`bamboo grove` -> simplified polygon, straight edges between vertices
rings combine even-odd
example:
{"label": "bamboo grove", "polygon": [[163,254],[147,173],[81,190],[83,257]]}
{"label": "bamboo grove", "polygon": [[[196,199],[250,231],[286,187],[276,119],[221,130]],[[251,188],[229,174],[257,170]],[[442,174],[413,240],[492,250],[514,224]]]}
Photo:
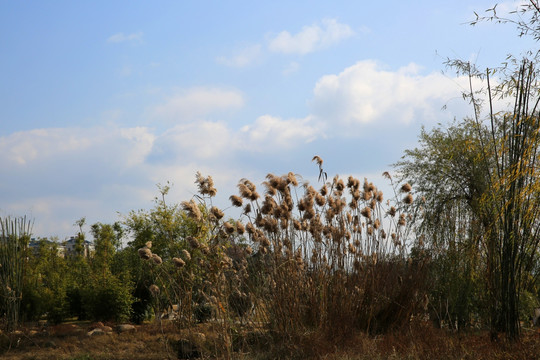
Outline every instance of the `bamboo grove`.
{"label": "bamboo grove", "polygon": [[30,236],[32,224],[26,217],[18,218],[0,218],[0,319],[6,329],[13,330],[19,322],[19,316],[23,289],[23,282],[27,252],[26,251]]}
{"label": "bamboo grove", "polygon": [[[487,309],[493,336],[504,332],[509,339],[518,339],[520,332],[520,297],[526,290],[536,296],[537,258],[539,241],[540,189],[537,154],[540,144],[540,125],[537,71],[533,62],[525,60],[504,81],[494,87],[490,82],[491,69],[481,73],[468,63],[454,61],[451,65],[471,79],[478,77],[487,85],[484,92],[475,91],[472,87],[466,96],[473,103],[475,116],[461,121],[445,129],[437,127],[430,132],[423,131],[420,137],[420,147],[406,152],[404,157],[397,165],[404,177],[417,186],[416,190],[428,200],[419,222],[420,232],[429,239],[434,256],[446,256],[453,253],[456,267],[449,264],[448,268],[465,276],[460,280],[475,287],[474,282],[484,281],[486,286],[476,286],[476,293],[463,294],[464,298],[474,298],[477,307]],[[471,324],[470,310],[464,310],[453,318],[462,325]],[[494,112],[495,102],[511,101],[511,110]],[[485,95],[489,109],[486,118],[481,118],[480,95]]]}

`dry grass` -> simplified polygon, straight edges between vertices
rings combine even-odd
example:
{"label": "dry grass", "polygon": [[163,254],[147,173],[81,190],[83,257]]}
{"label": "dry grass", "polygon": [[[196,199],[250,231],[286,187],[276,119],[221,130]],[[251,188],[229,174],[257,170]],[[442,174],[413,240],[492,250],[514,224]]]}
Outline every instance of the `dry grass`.
{"label": "dry grass", "polygon": [[[482,331],[470,333],[457,334],[434,328],[429,324],[412,325],[405,330],[397,331],[383,335],[371,336],[358,332],[335,341],[315,333],[307,333],[300,336],[295,344],[287,343],[264,342],[272,336],[246,331],[237,337],[243,344],[238,343],[234,352],[230,358],[246,360],[287,359],[360,360],[405,359],[442,359],[453,360],[461,359],[484,360],[493,359],[524,360],[537,359],[540,352],[540,336],[538,332],[529,331],[525,333],[521,342],[513,344],[491,342],[488,332]],[[46,332],[35,327],[28,327],[23,330],[23,334],[0,335],[0,358],[9,360],[56,359],[88,360],[97,359],[177,359],[177,354],[174,345],[181,338],[195,339],[200,333],[205,334],[201,344],[201,359],[216,359],[227,358],[226,354],[217,354],[212,351],[221,339],[219,335],[220,329],[213,324],[203,324],[199,325],[189,333],[178,329],[170,323],[161,326],[155,323],[138,326],[136,333],[119,334],[115,332],[108,335],[88,337],[86,331],[92,328],[89,324],[51,326]],[[30,330],[38,330],[38,334],[30,335]],[[7,348],[10,339],[12,348]]]}
{"label": "dry grass", "polygon": [[[103,335],[88,336],[87,332],[92,328],[87,324],[82,324],[78,326],[64,324],[46,329],[41,329],[33,327],[24,329],[22,334],[0,335],[2,338],[0,350],[0,358],[5,359],[29,360],[34,359],[158,359],[176,358],[166,345],[164,333],[159,332],[154,325],[147,325],[143,327],[138,327],[136,333],[124,333],[120,334],[115,332]],[[39,332],[31,335],[31,330]]]}
{"label": "dry grass", "polygon": [[[218,332],[224,341],[216,344],[216,354],[224,353],[231,357],[236,340],[242,331],[238,324],[262,327],[281,348],[274,350],[286,357],[296,353],[298,348],[310,348],[305,343],[338,343],[350,338],[350,334],[365,331],[370,334],[380,334],[401,328],[413,316],[424,310],[424,279],[428,258],[408,258],[406,249],[416,244],[410,232],[412,215],[407,212],[413,200],[410,186],[405,185],[388,200],[367,178],[362,181],[351,176],[345,179],[338,176],[315,187],[306,182],[301,183],[293,172],[281,176],[268,174],[261,193],[251,181],[242,178],[238,184],[239,195],[230,196],[232,206],[243,207],[243,214],[239,220],[224,220],[222,211],[213,206],[212,199],[215,193],[211,179],[198,174],[196,182],[201,190],[198,196],[182,203],[182,208],[197,225],[197,230],[182,240],[188,256],[179,255],[173,258],[176,270],[151,260],[155,257],[147,246],[139,249],[139,255],[146,260],[161,292],[153,291],[156,300],[164,304],[178,304],[182,328],[194,329],[204,312],[222,325]],[[322,173],[322,160],[316,160]],[[408,192],[404,200],[401,192]]]}
{"label": "dry grass", "polygon": [[530,360],[539,358],[540,350],[540,335],[536,332],[530,332],[524,335],[521,342],[512,344],[504,342],[500,343],[491,342],[488,331],[473,332],[458,334],[426,326],[419,326],[404,332],[387,334],[379,337],[368,337],[364,335],[357,336],[355,340],[351,342],[352,346],[320,357],[321,359],[334,360],[401,359],[441,359],[452,360],[456,359],[487,360],[495,359],[516,360]]}

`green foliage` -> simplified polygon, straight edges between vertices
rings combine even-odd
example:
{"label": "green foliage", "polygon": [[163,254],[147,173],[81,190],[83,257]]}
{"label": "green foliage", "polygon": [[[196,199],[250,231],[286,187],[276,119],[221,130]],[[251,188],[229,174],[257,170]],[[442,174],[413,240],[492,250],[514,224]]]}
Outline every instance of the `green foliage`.
{"label": "green foliage", "polygon": [[92,226],[92,232],[96,245],[96,251],[89,257],[84,250],[84,241],[85,235],[83,231],[84,218],[77,222],[80,230],[77,237],[81,246],[75,254],[64,259],[60,255],[57,242],[41,239],[37,251],[28,254],[28,266],[25,278],[25,284],[23,298],[23,314],[26,320],[36,320],[44,316],[53,323],[60,322],[66,318],[75,316],[81,319],[124,320],[129,317],[133,300],[132,293],[133,287],[129,274],[129,269],[120,261],[116,260],[116,248],[120,242],[121,230],[117,224],[112,225],[97,223]]}
{"label": "green foliage", "polygon": [[[405,152],[404,160],[397,164],[405,179],[417,185],[416,190],[427,200],[419,205],[419,230],[431,245],[441,265],[435,279],[456,282],[438,289],[437,297],[440,302],[445,297],[447,318],[455,311],[456,322],[467,323],[468,313],[476,306],[468,299],[475,293],[483,291],[490,314],[489,322],[494,332],[505,332],[509,340],[519,337],[519,297],[528,285],[524,281],[536,266],[537,258],[536,250],[540,245],[538,221],[540,210],[540,189],[537,153],[540,146],[540,121],[530,103],[537,103],[538,75],[533,63],[524,60],[503,84],[492,89],[503,98],[513,97],[514,107],[506,112],[494,113],[492,109],[492,95],[488,70],[484,76],[471,70],[471,65],[460,61],[452,62],[459,72],[488,79],[487,92],[490,110],[482,122],[478,94],[471,88],[467,95],[474,107],[475,115],[474,119],[466,119],[445,129],[437,128],[428,133],[422,130],[419,148]],[[474,282],[469,281],[480,276],[484,278],[484,288],[471,288]],[[445,265],[447,259],[453,259],[459,266],[453,269],[453,264]]]}
{"label": "green foliage", "polygon": [[112,225],[108,224],[96,223],[91,226],[91,231],[94,238],[95,251],[89,260],[89,265],[90,273],[84,284],[80,289],[81,301],[82,308],[88,317],[95,320],[107,320],[124,321],[128,319],[131,313],[131,306],[134,300],[132,295],[133,289],[133,284],[129,275],[129,269],[122,266],[115,266],[117,254],[116,250],[120,245],[122,233],[121,228],[116,224]]}
{"label": "green foliage", "polygon": [[86,218],[83,217],[75,222],[74,226],[75,225],[79,227],[79,231],[76,237],[76,241],[74,250],[76,258],[80,258],[90,255],[85,253],[85,233],[83,232],[83,228],[86,223]]}
{"label": "green foliage", "polygon": [[431,303],[430,310],[430,314],[433,320],[440,326],[447,326],[456,330],[463,329],[475,325],[479,325],[478,320],[482,318],[486,318],[482,310],[487,307],[482,302],[482,295],[485,286],[477,275],[477,270],[472,262],[464,259],[465,251],[457,251],[450,250],[440,255],[432,261],[429,275],[431,286],[429,295]]}
{"label": "green foliage", "polygon": [[[153,304],[156,308],[153,312],[172,304],[165,294],[173,294],[175,290],[170,282],[162,279],[168,279],[176,270],[171,258],[180,256],[181,252],[189,247],[186,240],[190,236],[198,234],[203,240],[208,231],[188,216],[179,203],[170,205],[166,201],[166,196],[169,190],[169,186],[158,186],[160,193],[160,197],[155,197],[154,206],[150,211],[142,210],[130,212],[125,218],[123,224],[127,232],[133,240],[129,242],[127,247],[120,252],[117,263],[129,268],[131,278],[135,285],[134,297],[137,299],[133,305],[132,321],[138,322],[147,317]],[[158,269],[151,263],[142,261],[137,253],[138,248],[145,247],[147,243],[151,243],[152,251],[159,255],[164,263]],[[197,263],[194,261],[187,264],[193,277],[188,281],[197,283],[197,288],[201,288],[204,278]],[[156,282],[162,290],[161,297],[153,298],[147,288]],[[205,256],[200,249],[193,251],[193,257],[203,259]]]}
{"label": "green foliage", "polygon": [[437,127],[428,132],[423,128],[419,138],[419,146],[413,150],[406,150],[403,158],[396,165],[404,181],[410,182],[423,201],[414,205],[421,209],[417,214],[418,231],[431,251],[433,258],[429,275],[433,286],[430,293],[431,315],[438,323],[460,328],[475,322],[479,317],[481,294],[487,290],[481,286],[484,268],[478,243],[483,234],[481,202],[487,187],[488,180],[485,176],[482,147],[478,134],[483,130],[477,127],[473,119],[465,119],[446,128]]}
{"label": "green foliage", "polygon": [[107,320],[122,321],[129,319],[131,310],[131,306],[133,302],[132,291],[132,286],[130,282],[125,282],[118,278],[108,274],[107,278],[96,277],[89,280],[82,293],[83,306],[87,314],[91,319],[105,321]]}
{"label": "green foliage", "polygon": [[520,321],[527,323],[531,321],[530,320],[534,313],[534,310],[540,306],[540,302],[536,294],[535,294],[525,290],[521,292],[519,302],[519,317]]}
{"label": "green foliage", "polygon": [[[84,288],[91,274],[91,269],[87,257],[83,256],[81,252],[76,252],[74,256],[69,256],[66,260],[69,271],[66,274],[68,284],[67,285],[66,293],[68,305],[68,313],[70,317],[76,316],[80,320],[87,319],[87,315],[83,306],[83,298]],[[84,238],[84,233],[80,232],[77,238]]]}
{"label": "green foliage", "polygon": [[60,322],[69,314],[69,305],[66,292],[68,284],[68,267],[65,259],[59,256],[58,243],[55,241],[50,241],[46,239],[41,239],[36,252],[29,253],[28,260],[28,266],[25,278],[25,284],[22,302],[22,309],[23,317],[28,320],[36,320],[46,315],[49,320],[56,323]]}
{"label": "green foliage", "polygon": [[177,255],[185,246],[185,238],[202,230],[198,228],[198,224],[188,217],[178,204],[169,205],[165,200],[169,187],[159,187],[161,196],[155,198],[155,206],[149,211],[142,210],[136,211],[132,211],[125,217],[124,222],[128,233],[132,236],[133,240],[127,244],[133,249],[137,249],[145,245],[146,242],[151,241],[153,250],[159,254],[164,260],[168,260]]}

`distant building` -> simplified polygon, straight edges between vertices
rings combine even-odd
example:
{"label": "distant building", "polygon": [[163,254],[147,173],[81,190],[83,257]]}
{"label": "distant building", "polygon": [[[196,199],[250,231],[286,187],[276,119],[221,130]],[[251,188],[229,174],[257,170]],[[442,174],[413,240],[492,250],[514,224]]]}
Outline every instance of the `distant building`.
{"label": "distant building", "polygon": [[34,255],[37,255],[39,251],[39,247],[41,246],[42,242],[46,242],[48,244],[53,245],[51,244],[56,244],[57,248],[57,255],[60,257],[64,258],[65,256],[65,247],[62,245],[56,242],[46,239],[38,239],[32,238],[28,244],[28,248],[32,251]]}
{"label": "distant building", "polygon": [[[66,256],[72,256],[76,254],[77,238],[76,236],[72,236],[69,240],[65,241],[64,244],[65,252]],[[83,246],[83,256],[88,257],[89,257],[94,253],[95,249],[95,247],[93,243],[87,240],[85,240]]]}
{"label": "distant building", "polygon": [[[72,236],[67,240],[62,243],[60,243],[46,239],[38,239],[32,238],[28,244],[28,248],[32,251],[34,255],[37,255],[42,242],[45,242],[50,245],[55,244],[57,247],[57,255],[62,258],[76,255],[77,251],[77,236]],[[85,240],[83,244],[83,257],[91,257],[95,251],[95,247],[93,243],[89,241]]]}

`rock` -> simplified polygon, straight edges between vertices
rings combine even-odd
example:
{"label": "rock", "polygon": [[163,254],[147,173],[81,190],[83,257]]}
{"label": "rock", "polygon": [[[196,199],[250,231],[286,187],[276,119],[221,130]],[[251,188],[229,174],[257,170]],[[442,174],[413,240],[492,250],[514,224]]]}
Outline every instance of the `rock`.
{"label": "rock", "polygon": [[34,336],[34,335],[38,334],[38,331],[34,330],[30,330],[28,333],[29,336]]}
{"label": "rock", "polygon": [[136,330],[135,326],[134,326],[130,324],[120,324],[122,325],[118,325],[116,329],[119,333],[130,332],[135,332]]}
{"label": "rock", "polygon": [[101,329],[97,328],[93,330],[91,330],[91,331],[87,333],[87,336],[91,337],[92,336],[103,335],[106,333]]}
{"label": "rock", "polygon": [[93,330],[96,329],[100,329],[105,332],[108,333],[108,332],[112,332],[112,328],[109,326],[104,325],[102,322],[98,322],[93,324],[88,328]]}

